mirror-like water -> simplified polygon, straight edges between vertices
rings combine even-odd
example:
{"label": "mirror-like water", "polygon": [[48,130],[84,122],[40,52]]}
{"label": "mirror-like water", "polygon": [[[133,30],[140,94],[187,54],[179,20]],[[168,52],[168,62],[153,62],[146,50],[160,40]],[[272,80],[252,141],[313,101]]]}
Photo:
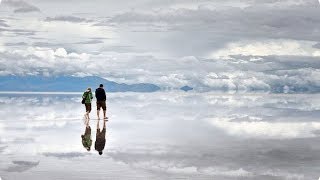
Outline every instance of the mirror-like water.
{"label": "mirror-like water", "polygon": [[317,179],[320,175],[320,120],[320,104],[319,95],[268,95],[264,94],[242,95],[230,95],[226,94],[161,92],[148,94],[130,93],[118,93],[108,94],[107,101],[107,115],[110,120],[106,123],[105,134],[106,143],[101,156],[95,148],[97,125],[103,130],[103,121],[97,121],[94,103],[90,123],[91,132],[89,137],[92,141],[89,152],[82,144],[81,135],[89,135],[85,131],[86,127],[82,119],[85,109],[81,103],[81,94],[0,94],[0,177],[5,180],[10,179],[186,179],[310,179]]}

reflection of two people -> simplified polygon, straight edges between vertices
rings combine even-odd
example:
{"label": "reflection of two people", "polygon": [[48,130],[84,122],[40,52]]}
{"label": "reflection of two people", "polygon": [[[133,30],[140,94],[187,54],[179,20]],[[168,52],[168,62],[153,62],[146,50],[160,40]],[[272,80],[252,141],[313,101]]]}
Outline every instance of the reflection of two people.
{"label": "reflection of two people", "polygon": [[[103,120],[103,128],[101,131],[100,126],[100,120],[98,120],[97,123],[96,139],[95,144],[95,150],[98,151],[99,155],[102,155],[105,147],[106,139],[106,120]],[[84,135],[81,135],[82,141],[83,146],[89,151],[90,151],[92,143],[91,134],[91,129],[89,123],[89,121],[86,125],[86,127]]]}

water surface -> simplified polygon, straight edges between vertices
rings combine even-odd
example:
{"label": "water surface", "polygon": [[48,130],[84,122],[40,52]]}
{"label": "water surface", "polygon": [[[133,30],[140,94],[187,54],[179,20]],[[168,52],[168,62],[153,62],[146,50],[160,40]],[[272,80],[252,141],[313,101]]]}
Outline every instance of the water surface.
{"label": "water surface", "polygon": [[242,94],[233,95],[227,94],[167,92],[155,93],[114,93],[108,94],[107,103],[108,108],[107,113],[110,120],[106,123],[106,143],[105,148],[101,156],[95,151],[94,146],[97,123],[95,106],[94,104],[90,123],[93,144],[89,153],[83,146],[81,142],[81,136],[86,129],[82,119],[84,110],[81,100],[80,94],[0,94],[0,177],[5,180],[12,179],[192,179],[318,179],[320,170],[320,104],[319,95],[288,95]]}

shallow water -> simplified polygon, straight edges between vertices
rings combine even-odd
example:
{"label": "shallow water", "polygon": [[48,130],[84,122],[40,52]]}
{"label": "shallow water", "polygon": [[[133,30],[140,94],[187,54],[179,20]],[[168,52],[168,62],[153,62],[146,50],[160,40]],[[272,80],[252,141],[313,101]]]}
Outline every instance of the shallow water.
{"label": "shallow water", "polygon": [[5,180],[10,179],[311,179],[317,179],[320,175],[320,104],[319,95],[283,95],[249,94],[232,95],[228,94],[166,92],[144,94],[134,93],[114,93],[108,94],[107,107],[109,120],[106,125],[106,143],[105,148],[101,156],[94,149],[97,122],[94,104],[90,123],[93,144],[89,152],[82,146],[81,137],[85,130],[85,126],[82,119],[84,108],[82,104],[80,94],[0,94],[0,177]]}

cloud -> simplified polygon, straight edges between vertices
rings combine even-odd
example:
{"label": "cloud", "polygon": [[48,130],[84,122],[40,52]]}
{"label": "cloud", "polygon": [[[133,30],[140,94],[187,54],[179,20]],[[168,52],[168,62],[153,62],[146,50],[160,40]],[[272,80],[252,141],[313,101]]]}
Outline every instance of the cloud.
{"label": "cloud", "polygon": [[0,27],[0,31],[5,32],[6,32],[10,35],[23,36],[31,36],[35,35],[37,31],[33,30],[21,29],[3,28],[2,30]]}
{"label": "cloud", "polygon": [[14,12],[17,13],[21,13],[36,12],[40,12],[40,9],[36,7],[32,6],[28,6],[30,7],[26,7],[15,9]]}
{"label": "cloud", "polygon": [[64,45],[60,43],[56,43],[44,42],[34,42],[32,45],[36,47],[40,47],[44,48],[51,47],[60,47]]}
{"label": "cloud", "polygon": [[12,143],[20,144],[29,143],[34,143],[35,142],[34,138],[24,137],[20,137],[22,138],[17,138],[13,139]]}
{"label": "cloud", "polygon": [[223,167],[212,167],[200,168],[192,166],[185,166],[177,164],[176,164],[162,160],[163,161],[145,161],[132,163],[131,165],[136,168],[150,170],[154,171],[158,171],[162,173],[165,173],[179,175],[200,176],[213,176],[232,177],[252,177],[253,173],[247,171],[242,168],[236,169],[230,169]]}
{"label": "cloud", "polygon": [[14,8],[14,12],[17,13],[21,13],[36,12],[40,12],[40,9],[37,7],[26,2],[22,0],[5,0],[2,2],[2,6],[3,5],[7,6],[12,7]]}
{"label": "cloud", "polygon": [[88,154],[76,152],[69,152],[67,153],[43,153],[44,156],[49,157],[55,157],[64,159],[65,158],[76,158],[85,156]]}
{"label": "cloud", "polygon": [[0,20],[0,27],[10,27],[6,22],[5,20]]}
{"label": "cloud", "polygon": [[99,44],[104,43],[104,41],[96,39],[92,39],[94,40],[82,41],[83,42],[78,42],[75,44]]}
{"label": "cloud", "polygon": [[313,45],[313,49],[314,48],[320,49],[320,43],[317,43]]}
{"label": "cloud", "polygon": [[24,42],[18,42],[16,43],[5,43],[6,46],[25,46],[28,44]]}
{"label": "cloud", "polygon": [[[157,49],[163,53],[168,53],[181,56],[191,55],[196,56],[206,56],[211,53],[214,49],[220,48],[229,43],[245,40],[288,39],[306,41],[316,41],[320,40],[319,34],[315,33],[320,23],[319,17],[317,16],[318,12],[317,4],[313,1],[295,3],[276,1],[240,1],[248,6],[243,8],[228,6],[228,2],[226,3],[220,1],[220,5],[216,2],[212,6],[210,2],[194,3],[197,8],[185,8],[181,7],[175,8],[166,6],[166,8],[156,8],[148,10],[132,10],[117,14],[106,20],[101,21],[100,25],[113,26],[130,31],[136,32],[131,34],[127,32],[123,33],[119,32],[134,42],[138,31],[144,31],[144,36],[148,36],[148,32],[162,31],[166,32],[161,39],[154,38],[151,32],[148,40],[152,38],[152,42],[159,42],[153,43],[152,47],[158,45]],[[140,39],[139,45],[146,49],[151,49],[149,42],[142,43]],[[237,4],[234,1],[229,4]],[[161,41],[165,38],[166,42]]]}
{"label": "cloud", "polygon": [[13,166],[8,167],[6,170],[6,171],[11,172],[23,172],[35,167],[39,165],[40,161],[36,162],[30,161],[13,161],[12,160]]}
{"label": "cloud", "polygon": [[[0,153],[1,153],[8,147],[6,146],[1,146],[0,149]],[[0,140],[0,145],[2,143]]]}
{"label": "cloud", "polygon": [[91,21],[84,18],[73,16],[57,16],[55,17],[48,17],[44,20],[49,22],[54,21],[58,21],[71,22],[76,23],[85,22],[89,22]]}
{"label": "cloud", "polygon": [[[130,3],[133,8],[120,8],[128,2],[123,1],[109,3],[108,8],[118,8],[122,11],[105,11],[101,12],[89,6],[85,10],[80,7],[72,9],[68,14],[60,15],[48,8],[48,13],[39,18],[32,14],[28,14],[28,19],[21,17],[14,19],[4,18],[5,22],[9,27],[2,29],[3,34],[7,36],[4,40],[0,58],[1,67],[0,74],[5,75],[13,74],[24,75],[74,75],[78,76],[93,75],[124,83],[154,83],[165,89],[178,89],[183,86],[188,85],[198,91],[209,91],[214,90],[247,92],[258,91],[283,93],[300,92],[315,92],[319,91],[318,75],[320,67],[319,58],[320,52],[316,45],[320,40],[319,33],[315,33],[320,23],[318,12],[313,1],[278,1],[265,0],[261,1],[245,0],[239,2],[229,1],[185,1],[175,0],[170,2],[156,1],[151,2],[141,0],[138,4]],[[72,3],[58,1],[57,4],[63,3],[64,8],[70,8]],[[19,46],[9,46],[22,41],[27,44]],[[47,7],[47,1],[37,4],[42,7]],[[94,6],[103,5],[104,1],[97,1]],[[22,36],[23,40],[17,38],[13,40],[12,35]],[[33,38],[44,38],[39,42],[35,42]],[[25,27],[29,27],[28,31],[21,31]],[[110,38],[105,40],[93,37]],[[100,23],[105,26],[93,26]]]}
{"label": "cloud", "polygon": [[224,48],[216,51],[211,55],[216,58],[227,58],[233,55],[252,56],[269,56],[273,55],[278,56],[286,56],[284,55],[291,56],[318,56],[320,51],[314,48],[314,42],[303,42],[288,40],[278,40],[273,41],[269,41],[255,42],[250,42],[230,43]]}
{"label": "cloud", "polygon": [[229,134],[235,136],[245,136],[249,137],[268,138],[294,138],[301,137],[299,138],[312,137],[316,137],[316,134],[313,132],[320,129],[320,123],[314,122],[292,122],[294,123],[286,122],[278,122],[254,121],[237,121],[236,119],[228,118],[212,118],[207,121],[214,126],[224,130]]}
{"label": "cloud", "polygon": [[[320,22],[320,20],[316,15],[319,9],[314,6],[314,3],[298,4],[284,3],[280,6],[270,6],[261,2],[257,2],[244,9],[231,7],[210,9],[203,5],[195,9],[179,8],[178,9],[170,8],[151,11],[131,11],[116,15],[109,19],[110,23],[115,23],[124,24],[128,23],[132,25],[147,27],[142,25],[161,24],[168,26],[170,30],[185,31],[190,31],[194,30],[207,32],[204,35],[212,39],[216,39],[219,34],[225,36],[225,40],[231,39],[227,37],[233,35],[232,39],[245,38],[289,38],[303,40],[312,40],[320,38],[317,34],[312,33]],[[302,32],[307,32],[311,33],[310,35],[298,34]],[[306,25],[309,29],[301,28]]]}
{"label": "cloud", "polygon": [[[207,91],[216,90],[249,92],[254,91],[277,92],[316,92],[320,91],[319,76],[320,61],[318,56],[313,56],[314,49],[306,47],[306,53],[303,57],[298,54],[294,56],[279,55],[265,54],[267,56],[258,56],[258,54],[246,53],[240,48],[239,52],[233,53],[223,53],[227,59],[200,59],[192,56],[172,59],[160,59],[148,54],[140,53],[123,53],[109,52],[94,54],[70,52],[63,48],[32,48],[17,50],[5,50],[0,53],[0,63],[3,67],[0,73],[4,75],[16,74],[17,75],[43,75],[47,76],[56,75],[75,75],[84,74],[95,75],[120,82],[131,83],[154,83],[164,88],[179,88],[185,85],[195,87],[195,91]],[[100,67],[105,67],[109,70],[106,71]],[[234,55],[240,52],[244,53],[241,55]],[[67,68],[60,68],[62,66]]]}

